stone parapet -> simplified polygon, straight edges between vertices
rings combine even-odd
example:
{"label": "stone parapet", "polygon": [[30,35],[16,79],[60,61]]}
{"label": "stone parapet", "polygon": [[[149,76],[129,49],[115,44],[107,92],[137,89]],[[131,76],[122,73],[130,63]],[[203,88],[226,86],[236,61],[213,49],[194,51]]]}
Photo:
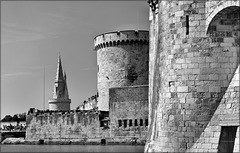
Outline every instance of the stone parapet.
{"label": "stone parapet", "polygon": [[101,48],[109,47],[114,46],[116,46],[122,44],[137,44],[135,43],[148,44],[149,42],[149,35],[148,31],[141,30],[137,31],[131,30],[127,30],[125,31],[118,31],[101,34],[95,37],[94,40],[94,49],[97,50]]}

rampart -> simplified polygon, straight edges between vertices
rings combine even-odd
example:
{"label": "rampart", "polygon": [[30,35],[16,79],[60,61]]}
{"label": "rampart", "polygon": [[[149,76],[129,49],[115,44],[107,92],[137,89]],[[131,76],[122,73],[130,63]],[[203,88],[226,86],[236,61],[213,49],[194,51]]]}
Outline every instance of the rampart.
{"label": "rampart", "polygon": [[27,115],[26,141],[31,142],[38,142],[39,140],[43,140],[47,143],[51,144],[52,143],[60,143],[67,144],[71,143],[90,144],[100,144],[102,138],[109,137],[109,131],[102,128],[104,127],[100,127],[100,120],[101,112],[96,110],[82,111],[57,111],[56,112],[50,111],[48,112],[44,111],[37,113],[31,113]]}
{"label": "rampart", "polygon": [[109,93],[110,101],[109,99],[110,115],[110,135],[116,140],[121,142],[122,141],[126,141],[134,143],[135,142],[145,144],[147,136],[148,122],[148,87],[147,85],[143,85],[141,86],[135,86],[121,87],[111,88],[109,89]]}

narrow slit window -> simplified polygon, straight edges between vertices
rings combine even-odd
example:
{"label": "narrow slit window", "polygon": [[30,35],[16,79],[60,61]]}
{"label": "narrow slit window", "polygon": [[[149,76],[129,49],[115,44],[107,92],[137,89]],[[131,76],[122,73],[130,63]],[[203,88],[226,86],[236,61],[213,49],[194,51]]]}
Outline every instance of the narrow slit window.
{"label": "narrow slit window", "polygon": [[127,120],[124,120],[124,128],[128,127],[127,126]]}
{"label": "narrow slit window", "polygon": [[189,15],[187,15],[186,18],[186,35],[189,35]]}
{"label": "narrow slit window", "polygon": [[140,126],[143,126],[143,119],[140,119]]}
{"label": "narrow slit window", "polygon": [[130,119],[129,122],[129,127],[133,126],[132,125],[132,119]]}
{"label": "narrow slit window", "polygon": [[135,121],[135,126],[138,126],[138,123],[136,118]]}
{"label": "narrow slit window", "polygon": [[237,126],[223,126],[221,130],[220,141],[219,140],[218,153],[226,152],[231,153],[232,153],[234,148],[234,144],[236,136]]}
{"label": "narrow slit window", "polygon": [[145,119],[145,126],[148,126],[148,119]]}
{"label": "narrow slit window", "polygon": [[121,127],[122,125],[122,120],[118,120],[118,126]]}

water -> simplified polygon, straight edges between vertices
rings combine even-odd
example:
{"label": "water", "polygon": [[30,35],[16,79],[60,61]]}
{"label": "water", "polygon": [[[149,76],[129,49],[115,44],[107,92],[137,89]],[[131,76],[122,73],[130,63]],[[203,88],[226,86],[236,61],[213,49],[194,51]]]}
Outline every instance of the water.
{"label": "water", "polygon": [[1,152],[134,152],[143,153],[144,151],[144,146],[125,145],[104,145],[106,146],[98,145],[1,145]]}

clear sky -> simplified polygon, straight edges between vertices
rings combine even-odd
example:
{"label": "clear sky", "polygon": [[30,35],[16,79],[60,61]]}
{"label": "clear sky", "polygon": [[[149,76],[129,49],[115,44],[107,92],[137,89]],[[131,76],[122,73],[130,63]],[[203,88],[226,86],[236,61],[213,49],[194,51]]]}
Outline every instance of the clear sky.
{"label": "clear sky", "polygon": [[63,67],[67,74],[67,80],[70,99],[72,98],[71,109],[75,109],[79,105],[88,98],[97,93],[97,70],[96,53],[93,49],[93,40],[95,36],[107,32],[123,30],[149,30],[148,9],[148,3],[145,1],[8,1],[2,1],[1,4],[1,119],[6,115],[26,112],[31,108],[43,109],[44,73],[44,67],[45,69],[45,108],[48,108],[47,100],[51,98],[57,66],[57,58],[60,51]]}

